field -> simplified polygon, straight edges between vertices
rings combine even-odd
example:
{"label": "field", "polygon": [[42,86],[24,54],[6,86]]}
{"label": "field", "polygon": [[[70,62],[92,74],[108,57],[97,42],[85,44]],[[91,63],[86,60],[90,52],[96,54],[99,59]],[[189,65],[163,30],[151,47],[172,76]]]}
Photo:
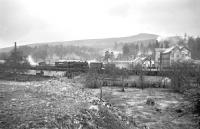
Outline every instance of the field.
{"label": "field", "polygon": [[[145,125],[151,129],[193,129],[198,128],[197,126],[197,122],[195,119],[194,115],[190,113],[189,109],[190,105],[190,102],[185,99],[182,95],[166,89],[158,88],[148,88],[143,90],[134,88],[127,88],[126,87],[125,92],[121,92],[121,88],[111,87],[104,87],[103,90],[103,98],[108,101],[113,105],[119,108],[125,113],[129,116],[133,116],[133,118],[135,121],[137,126]],[[146,103],[149,98],[153,99],[155,101],[155,105],[147,105]],[[93,93],[99,94],[99,92],[97,91]]]}
{"label": "field", "polygon": [[[103,87],[103,99],[113,106],[109,107],[104,104],[98,101],[99,89],[90,89],[84,88],[84,78],[80,76],[73,79],[61,78],[48,78],[37,81],[19,82],[0,80],[0,129],[54,129],[58,129],[67,128],[65,129],[81,128],[85,129],[90,128],[94,129],[98,128],[107,129],[120,129],[124,128],[137,129],[142,129],[146,128],[153,129],[198,129],[196,117],[184,108],[182,108],[190,104],[182,95],[165,89],[155,89],[151,88],[142,90],[134,88],[126,88],[125,92],[121,92],[119,86],[118,88],[112,87]],[[151,98],[155,100],[155,105],[146,105],[147,98]]]}

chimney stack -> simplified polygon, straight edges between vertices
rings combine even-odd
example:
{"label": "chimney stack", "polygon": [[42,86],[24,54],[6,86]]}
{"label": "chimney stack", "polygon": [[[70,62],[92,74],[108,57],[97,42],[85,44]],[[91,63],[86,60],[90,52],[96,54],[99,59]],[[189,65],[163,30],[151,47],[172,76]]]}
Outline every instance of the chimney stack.
{"label": "chimney stack", "polygon": [[14,48],[15,54],[17,50],[17,45],[15,41]]}

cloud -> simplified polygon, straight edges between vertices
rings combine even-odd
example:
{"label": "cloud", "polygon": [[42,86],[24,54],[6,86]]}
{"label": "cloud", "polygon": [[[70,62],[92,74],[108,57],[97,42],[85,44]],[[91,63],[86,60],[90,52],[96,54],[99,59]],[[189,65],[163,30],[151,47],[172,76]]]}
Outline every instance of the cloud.
{"label": "cloud", "polygon": [[129,3],[125,3],[118,5],[114,7],[109,10],[109,14],[114,16],[125,17],[129,15],[129,10],[130,12],[131,7]]}
{"label": "cloud", "polygon": [[149,1],[140,8],[140,15],[141,15],[138,22],[139,22],[144,25],[151,26],[155,30],[158,32],[164,31],[168,33],[174,34],[181,34],[188,33],[192,35],[198,35],[200,34],[200,30],[196,29],[200,27],[200,17],[198,16],[200,12],[200,1],[198,0],[175,0],[177,1],[171,0],[165,0],[160,1],[156,0],[154,1]]}
{"label": "cloud", "polygon": [[0,39],[4,41],[13,41],[18,39],[26,35],[33,29],[41,24],[39,20],[37,18],[31,17],[25,9],[20,3],[18,0],[18,2],[15,0],[0,0],[0,31]]}
{"label": "cloud", "polygon": [[53,41],[74,40],[88,38],[95,38],[116,37],[132,35],[142,32],[169,35],[184,34],[185,32],[192,36],[200,35],[200,19],[199,15],[200,9],[200,0],[83,0],[12,0],[0,0],[0,42],[13,43],[14,41],[28,43],[42,42]]}

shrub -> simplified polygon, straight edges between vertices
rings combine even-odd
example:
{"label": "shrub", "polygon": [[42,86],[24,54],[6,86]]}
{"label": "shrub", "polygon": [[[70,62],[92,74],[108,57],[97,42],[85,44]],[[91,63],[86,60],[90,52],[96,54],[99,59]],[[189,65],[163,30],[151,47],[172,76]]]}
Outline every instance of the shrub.
{"label": "shrub", "polygon": [[197,94],[192,95],[193,100],[192,100],[194,104],[194,110],[193,108],[194,113],[198,114],[200,117],[200,109],[199,111],[200,107],[200,93],[195,93]]}
{"label": "shrub", "polygon": [[99,74],[93,71],[89,71],[87,74],[85,81],[85,87],[90,88],[99,88],[100,86],[100,80],[98,75]]}
{"label": "shrub", "polygon": [[196,74],[197,72],[193,66],[193,64],[191,63],[179,62],[177,62],[173,64],[171,68],[172,72],[170,72],[170,75],[169,75],[172,80],[172,87],[175,91],[183,93],[185,91],[191,88],[191,85],[190,80],[197,78]]}

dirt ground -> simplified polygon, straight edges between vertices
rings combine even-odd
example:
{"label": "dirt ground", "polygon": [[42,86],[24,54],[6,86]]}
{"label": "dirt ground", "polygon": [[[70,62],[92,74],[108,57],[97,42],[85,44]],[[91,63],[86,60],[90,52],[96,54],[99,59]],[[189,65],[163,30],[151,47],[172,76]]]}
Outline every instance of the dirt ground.
{"label": "dirt ground", "polygon": [[[0,129],[66,129],[71,129],[75,128],[80,129],[150,129],[198,129],[197,124],[193,115],[185,111],[179,110],[178,106],[183,105],[188,105],[189,103],[179,94],[163,89],[147,89],[143,90],[132,88],[125,89],[125,92],[121,92],[119,88],[115,88],[103,87],[103,94],[104,100],[109,101],[108,105],[98,102],[99,89],[86,89],[83,84],[84,80],[82,77],[76,77],[75,79],[59,78],[48,79],[39,81],[22,82],[6,81],[0,81]],[[154,106],[146,105],[147,98],[152,98],[156,101]],[[113,106],[109,107],[109,102]]]}
{"label": "dirt ground", "polygon": [[[181,94],[173,92],[167,89],[157,88],[150,88],[142,90],[143,89],[130,88],[126,88],[124,93],[120,91],[122,90],[118,87],[104,87],[103,90],[103,98],[108,101],[114,106],[118,107],[119,108],[125,113],[129,116],[133,117],[136,123],[136,126],[141,126],[139,125],[144,124],[150,129],[199,129],[197,120],[194,114],[192,114],[189,108],[190,106],[190,102],[186,101],[184,97]],[[155,105],[147,105],[146,103],[149,98],[153,99],[155,101]],[[98,90],[94,90],[93,93],[99,94]]]}

